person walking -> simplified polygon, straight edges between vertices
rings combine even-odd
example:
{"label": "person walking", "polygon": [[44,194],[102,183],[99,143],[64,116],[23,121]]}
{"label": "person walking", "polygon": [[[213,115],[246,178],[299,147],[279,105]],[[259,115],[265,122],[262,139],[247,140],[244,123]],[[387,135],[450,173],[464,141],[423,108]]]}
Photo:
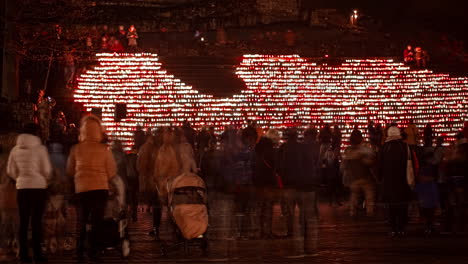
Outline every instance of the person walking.
{"label": "person walking", "polygon": [[278,183],[276,178],[277,160],[277,150],[275,147],[279,140],[279,136],[275,137],[278,133],[274,130],[269,130],[266,135],[261,137],[255,148],[255,154],[256,158],[255,165],[254,183],[257,195],[257,208],[260,212],[260,231],[262,238],[272,238],[273,236],[272,230],[273,204],[278,192],[279,194]]}
{"label": "person walking", "polygon": [[90,246],[89,257],[92,259],[98,259],[98,247],[96,239],[97,232],[97,228],[102,221],[109,190],[109,182],[117,173],[117,166],[111,151],[108,149],[107,145],[101,143],[103,135],[103,129],[99,118],[91,115],[85,117],[81,120],[80,133],[80,143],[74,146],[71,150],[67,163],[67,176],[74,178],[74,187],[78,202],[78,222],[77,257],[79,262],[83,262],[84,258],[85,244],[88,234],[86,225],[91,224],[90,237],[89,241]]}
{"label": "person walking", "polygon": [[408,125],[405,129],[404,132],[406,133],[407,137],[407,142],[412,148],[418,145],[420,138],[420,134],[419,130],[412,119],[408,121],[410,122],[409,123]]}
{"label": "person walking", "polygon": [[468,141],[461,132],[455,136],[456,141],[453,149],[447,153],[446,162],[446,174],[448,182],[448,229],[453,233],[463,232],[465,227],[466,215],[466,194],[468,175]]}
{"label": "person walking", "polygon": [[408,220],[408,205],[412,195],[411,188],[407,176],[407,167],[410,150],[408,145],[402,141],[401,133],[399,128],[395,126],[391,126],[388,130],[387,138],[378,155],[378,174],[383,184],[382,196],[383,202],[387,204],[389,221],[391,226],[391,237],[400,236],[405,236],[405,230]]}
{"label": "person walking", "polygon": [[373,151],[363,144],[363,138],[362,134],[356,134],[350,137],[350,142],[351,146],[347,147],[343,156],[343,161],[341,165],[341,169],[343,173],[343,183],[351,189],[350,216],[356,216],[359,205],[359,198],[362,192],[364,193],[366,210],[367,216],[373,216],[375,207],[376,182],[372,170],[375,160],[375,155]]}
{"label": "person walking", "polygon": [[42,143],[39,137],[41,131],[39,126],[33,123],[26,125],[24,132],[18,136],[16,145],[12,150],[8,159],[7,168],[7,174],[16,182],[17,194],[17,199],[20,219],[19,238],[19,244],[20,248],[19,253],[21,263],[31,263],[32,261],[29,255],[28,244],[28,232],[30,222],[32,229],[33,251],[35,263],[48,261],[43,254],[41,247],[42,237],[42,219],[45,207],[47,196],[47,187],[51,177],[52,171],[52,167],[46,147]]}
{"label": "person walking", "polygon": [[[304,146],[297,141],[298,135],[296,129],[289,129],[287,132],[287,141],[279,148],[279,173],[282,179],[284,185],[283,196],[283,204],[282,209],[283,213],[287,218],[287,237],[292,237],[293,235],[294,213],[296,204],[300,207],[300,220],[304,219],[303,212],[304,214],[302,200],[298,188],[302,185],[303,175],[305,171],[304,168]],[[300,221],[301,227],[304,223]]]}

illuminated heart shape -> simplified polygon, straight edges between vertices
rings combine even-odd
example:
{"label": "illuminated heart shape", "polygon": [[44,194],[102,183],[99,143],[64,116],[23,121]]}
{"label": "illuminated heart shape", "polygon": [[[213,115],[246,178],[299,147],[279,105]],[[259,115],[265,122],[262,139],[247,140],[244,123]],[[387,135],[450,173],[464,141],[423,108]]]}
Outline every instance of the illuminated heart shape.
{"label": "illuminated heart shape", "polygon": [[[302,127],[320,121],[342,125],[344,137],[348,136],[353,127],[357,124],[364,129],[369,120],[382,123],[391,121],[406,122],[412,118],[421,129],[429,121],[437,135],[453,136],[462,126],[463,121],[467,119],[468,78],[453,78],[446,74],[436,74],[428,70],[413,70],[403,64],[387,59],[350,59],[337,66],[323,64],[319,65],[297,55],[245,55],[235,74],[246,83],[247,89],[236,95],[226,98],[215,98],[211,95],[202,94],[165,71],[156,54],[145,53],[135,54],[112,54],[102,53],[97,55],[99,65],[78,77],[78,86],[74,95],[75,101],[83,104],[87,110],[102,109],[102,119],[111,137],[121,139],[128,150],[131,145],[133,132],[137,124],[142,124],[146,127],[169,126],[180,126],[183,120],[189,120],[195,128],[203,125],[214,126],[220,131],[227,124],[243,125],[247,119],[256,120],[261,127],[282,128],[293,126]],[[116,123],[115,110],[117,104],[125,105],[127,113],[125,118]]]}

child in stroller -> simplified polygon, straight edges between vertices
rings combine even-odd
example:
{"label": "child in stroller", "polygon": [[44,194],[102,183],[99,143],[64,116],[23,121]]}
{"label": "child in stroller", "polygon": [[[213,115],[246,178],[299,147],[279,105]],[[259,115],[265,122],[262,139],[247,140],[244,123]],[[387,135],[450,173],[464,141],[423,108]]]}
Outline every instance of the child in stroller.
{"label": "child in stroller", "polygon": [[176,228],[177,242],[173,245],[167,245],[163,243],[161,247],[162,253],[165,256],[171,248],[177,248],[183,245],[185,253],[188,253],[191,245],[198,244],[205,255],[208,245],[206,234],[208,223],[207,193],[204,181],[198,175],[191,173],[184,173],[174,179],[168,188],[168,202],[170,218]]}
{"label": "child in stroller", "polygon": [[125,185],[121,177],[117,176],[112,179],[110,183],[109,198],[106,207],[103,222],[98,226],[95,238],[99,246],[99,250],[115,249],[119,250],[123,258],[129,257],[130,251],[130,243],[128,231],[128,218],[126,210],[125,197]]}

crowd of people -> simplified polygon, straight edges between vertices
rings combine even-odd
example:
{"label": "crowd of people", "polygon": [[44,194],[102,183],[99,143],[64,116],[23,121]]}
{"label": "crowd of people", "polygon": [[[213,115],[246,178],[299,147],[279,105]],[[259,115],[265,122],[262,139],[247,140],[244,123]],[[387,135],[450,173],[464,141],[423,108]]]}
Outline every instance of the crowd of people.
{"label": "crowd of people", "polygon": [[[433,234],[436,215],[440,214],[442,232],[464,232],[465,203],[468,174],[468,123],[451,145],[444,144],[444,137],[435,138],[430,123],[425,127],[421,136],[420,130],[411,120],[403,127],[394,123],[384,126],[370,122],[364,133],[356,125],[349,139],[343,139],[339,125],[324,124],[320,129],[312,125],[304,131],[294,128],[281,131],[257,127],[254,121],[247,121],[247,126],[238,130],[229,125],[220,135],[211,127],[195,131],[187,121],[180,127],[166,127],[147,132],[139,125],[134,135],[134,144],[131,151],[125,152],[120,141],[107,139],[99,118],[92,115],[82,118],[78,139],[69,150],[63,140],[67,135],[52,138],[43,146],[40,125],[30,123],[18,137],[13,148],[2,147],[0,194],[1,257],[5,260],[17,243],[21,262],[30,263],[28,236],[28,230],[31,223],[33,256],[36,262],[47,261],[43,249],[51,254],[64,249],[63,233],[69,207],[77,208],[77,255],[80,262],[87,254],[91,259],[98,258],[99,252],[95,243],[97,228],[109,210],[107,200],[125,190],[117,205],[117,212],[125,211],[131,220],[138,222],[138,208],[145,204],[153,214],[153,227],[149,234],[159,239],[163,210],[168,206],[168,187],[174,178],[186,172],[198,174],[205,180],[211,204],[217,200],[231,200],[234,205],[231,217],[231,237],[243,239],[260,237],[268,239],[279,237],[272,229],[274,204],[279,204],[287,225],[286,237],[294,236],[299,232],[306,233],[310,219],[319,219],[318,203],[323,192],[330,206],[342,206],[345,199],[346,189],[350,190],[349,214],[354,217],[362,214],[375,218],[379,204],[386,205],[391,237],[405,237],[410,203],[417,200],[426,235]],[[299,231],[294,229],[296,205],[299,209]]]}

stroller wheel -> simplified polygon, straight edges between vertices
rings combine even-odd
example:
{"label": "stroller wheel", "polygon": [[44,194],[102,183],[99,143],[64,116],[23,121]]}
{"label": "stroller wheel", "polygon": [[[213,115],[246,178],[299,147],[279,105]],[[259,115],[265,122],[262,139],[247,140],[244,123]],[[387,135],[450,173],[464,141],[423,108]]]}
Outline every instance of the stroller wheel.
{"label": "stroller wheel", "polygon": [[122,254],[123,258],[127,258],[130,254],[130,241],[128,239],[124,239],[121,246],[122,246]]}

